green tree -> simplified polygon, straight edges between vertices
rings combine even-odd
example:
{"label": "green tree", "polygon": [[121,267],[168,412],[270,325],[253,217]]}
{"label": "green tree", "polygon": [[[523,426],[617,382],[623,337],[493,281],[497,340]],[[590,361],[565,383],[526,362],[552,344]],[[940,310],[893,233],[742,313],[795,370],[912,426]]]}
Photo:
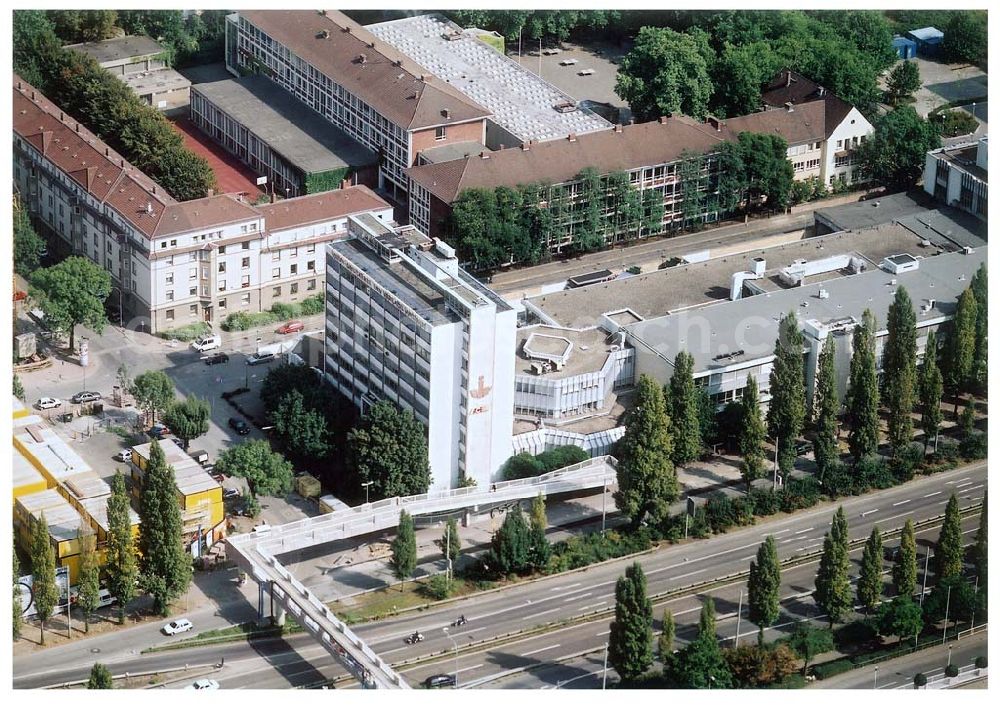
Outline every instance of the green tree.
{"label": "green tree", "polygon": [[25,277],[30,277],[33,272],[38,269],[42,256],[46,249],[45,241],[38,234],[33,227],[29,217],[19,203],[15,202],[13,215],[14,257],[14,271]]}
{"label": "green tree", "polygon": [[656,119],[660,116],[682,114],[701,119],[705,116],[713,90],[705,54],[706,47],[694,36],[664,27],[642,27],[635,38],[632,49],[620,61],[615,87],[616,94],[626,101],[639,120],[644,121]]}
{"label": "green tree", "polygon": [[26,396],[23,385],[18,375],[14,373],[13,380],[13,395],[22,402],[25,402]]}
{"label": "green tree", "polygon": [[13,639],[17,640],[20,636],[23,623],[23,610],[21,589],[19,584],[20,574],[20,564],[15,543],[12,553],[13,557],[12,572],[12,617]]}
{"label": "green tree", "polygon": [[673,654],[676,629],[675,621],[672,613],[669,608],[664,608],[662,623],[662,629],[658,641],[658,650],[661,660],[665,665],[671,659]]}
{"label": "green tree", "polygon": [[106,666],[100,663],[95,663],[92,668],[87,683],[87,689],[113,689],[114,687],[112,675]]}
{"label": "green tree", "polygon": [[307,408],[303,394],[297,390],[292,390],[283,396],[284,397],[270,416],[276,432],[281,438],[285,449],[294,456],[300,458],[321,458],[326,456],[331,449],[328,440],[329,434],[325,418],[319,410]]}
{"label": "green tree", "polygon": [[614,495],[617,508],[636,525],[647,512],[651,512],[655,518],[664,516],[670,503],[677,497],[678,489],[676,471],[672,462],[672,441],[669,429],[671,424],[666,411],[661,387],[649,376],[641,375],[636,387],[634,406],[626,413],[624,422],[625,432],[617,447],[618,465],[617,469],[618,489]]}
{"label": "green tree", "polygon": [[79,569],[77,579],[77,605],[83,611],[84,617],[85,632],[89,632],[89,624],[91,615],[100,607],[100,567],[96,544],[96,535],[86,524],[82,524],[78,532],[78,542],[80,547],[79,560]]}
{"label": "green tree", "polygon": [[412,577],[416,568],[417,560],[417,550],[413,518],[403,509],[400,513],[396,536],[391,544],[392,555],[390,563],[395,577],[402,582]]}
{"label": "green tree", "polygon": [[12,28],[13,68],[25,81],[37,87],[43,86],[47,73],[47,64],[56,53],[60,52],[60,42],[54,31],[52,24],[44,10],[14,10],[13,15]]}
{"label": "green tree", "polygon": [[624,575],[617,580],[615,592],[616,598],[615,617],[611,624],[608,649],[608,659],[623,680],[629,682],[644,674],[653,662],[652,643],[652,605],[646,593],[646,578],[639,563],[635,562],[627,568]]}
{"label": "green tree", "polygon": [[174,435],[183,441],[184,449],[188,448],[192,440],[208,432],[211,412],[207,401],[192,395],[182,401],[173,403],[169,405],[163,415],[163,420]]}
{"label": "green tree", "polygon": [[712,79],[715,87],[713,98],[714,109],[723,117],[747,115],[761,109],[761,87],[780,67],[780,58],[776,56],[767,42],[754,42],[749,44],[737,45],[726,42],[713,67]]}
{"label": "green tree", "polygon": [[502,524],[492,537],[490,562],[498,575],[505,575],[525,572],[532,566],[532,543],[531,532],[520,506],[516,506],[507,512]]}
{"label": "green tree", "polygon": [[120,472],[116,472],[112,484],[112,492],[107,501],[108,533],[104,567],[107,574],[108,590],[118,603],[119,621],[123,625],[126,605],[136,596],[139,573],[136,543],[132,527],[129,498],[124,479]]}
{"label": "green tree", "polygon": [[942,44],[942,49],[945,55],[953,61],[963,61],[971,63],[985,63],[987,58],[988,38],[986,15],[984,11],[961,10],[954,13],[944,28],[944,40]]}
{"label": "green tree", "polygon": [[348,467],[352,469],[360,482],[372,481],[371,492],[376,499],[425,493],[430,485],[430,472],[427,447],[427,430],[413,415],[410,410],[401,410],[391,402],[383,400],[375,404],[361,419],[359,425],[348,434],[347,441]]}
{"label": "green tree", "polygon": [[878,449],[879,409],[879,395],[875,362],[875,334],[876,328],[875,317],[871,310],[866,309],[863,314],[861,323],[855,328],[847,398],[847,415],[851,427],[848,439],[850,451],[856,464],[865,457],[876,453]]}
{"label": "green tree", "polygon": [[453,518],[448,518],[446,525],[446,530],[442,534],[441,539],[437,541],[437,545],[441,548],[446,560],[456,561],[459,556],[461,548],[461,541],[458,529],[457,521]]}
{"label": "green tree", "polygon": [[818,470],[818,478],[822,481],[828,468],[840,458],[837,428],[837,416],[840,406],[835,369],[836,343],[834,336],[827,335],[819,357],[813,406],[815,437],[813,444],[814,455]]}
{"label": "green tree", "polygon": [[913,596],[916,590],[918,568],[917,563],[917,551],[914,526],[912,520],[908,518],[904,526],[901,536],[900,546],[894,560],[892,570],[892,579],[896,594],[900,596]]}
{"label": "green tree", "polygon": [[675,465],[684,465],[698,459],[702,449],[702,442],[699,415],[698,393],[693,380],[694,358],[689,352],[682,351],[677,354],[674,363],[674,371],[669,383],[670,418],[672,423],[673,461]]}
{"label": "green tree", "polygon": [[764,629],[774,624],[780,613],[780,566],[773,536],[768,535],[757,551],[756,559],[751,561],[748,582],[748,618],[760,628],[759,641],[762,645]]}
{"label": "green tree", "polygon": [[794,169],[787,157],[787,142],[779,135],[742,132],[737,139],[741,150],[747,188],[747,198],[750,204],[762,204],[771,209],[783,210],[789,205],[792,185],[794,178]]}
{"label": "green tree", "polygon": [[880,606],[875,624],[879,634],[884,636],[891,635],[898,636],[900,641],[910,637],[916,638],[923,629],[924,625],[921,607],[909,596],[897,596],[891,601],[884,603]]}
{"label": "green tree", "polygon": [[796,440],[801,432],[805,416],[804,370],[802,352],[804,343],[795,312],[790,312],[780,320],[778,337],[775,343],[775,356],[770,375],[769,386],[771,397],[767,414],[768,435],[778,438],[778,459],[780,472],[787,475],[793,470]]}
{"label": "green tree", "polygon": [[705,387],[700,386],[696,388],[696,392],[698,407],[698,414],[701,439],[703,444],[707,445],[718,439],[718,425],[716,417],[716,404],[708,393]]}
{"label": "green tree", "polygon": [[677,655],[675,679],[681,688],[705,689],[712,688],[721,689],[732,688],[732,676],[719,644],[715,628],[715,616],[714,599],[707,597],[702,607],[697,637]]}
{"label": "green tree", "polygon": [[157,412],[167,409],[175,399],[175,392],[173,384],[169,377],[161,370],[150,370],[135,377],[129,391],[134,398],[137,405],[149,415],[151,422],[155,422]]}
{"label": "green tree", "polygon": [[987,573],[988,559],[987,498],[986,491],[984,491],[983,500],[980,515],[980,521],[975,539],[975,543],[972,552],[972,562],[978,578],[980,586],[980,590],[985,590],[987,586],[988,572]]}
{"label": "green tree", "polygon": [[738,443],[739,452],[742,458],[740,466],[740,473],[747,484],[748,492],[752,485],[753,481],[763,477],[766,473],[764,454],[765,429],[761,414],[757,382],[755,376],[749,375],[747,382],[747,386],[739,403],[742,423],[739,428]]}
{"label": "green tree", "polygon": [[882,572],[883,558],[883,545],[881,533],[875,525],[866,543],[862,557],[859,577],[857,583],[857,600],[868,611],[873,610],[881,601],[883,586]]}
{"label": "green tree", "polygon": [[815,589],[813,596],[816,603],[826,614],[831,626],[842,619],[853,606],[849,575],[850,563],[848,548],[847,519],[841,506],[834,517],[831,530],[825,535],[822,554],[815,582]]}
{"label": "green tree", "polygon": [[260,495],[283,496],[290,490],[293,476],[293,465],[277,453],[272,451],[266,440],[252,440],[230,447],[221,453],[215,464],[217,472],[246,479],[251,495],[255,498]]}
{"label": "green tree", "polygon": [[963,438],[967,439],[972,435],[975,430],[976,410],[976,404],[974,398],[969,398],[966,403],[960,416],[959,425]]}
{"label": "green tree", "polygon": [[912,187],[922,175],[927,152],[940,146],[940,138],[936,129],[933,125],[919,116],[910,105],[902,105],[876,120],[873,134],[857,149],[857,155],[865,173],[869,178],[891,190],[899,190]]}
{"label": "green tree", "polygon": [[55,330],[64,331],[69,334],[69,349],[75,350],[75,326],[82,324],[100,334],[108,322],[103,304],[111,290],[111,279],[109,273],[85,257],[72,256],[51,267],[38,269],[31,274],[29,293],[45,315],[47,324]]}
{"label": "green tree", "polygon": [[803,659],[803,676],[807,673],[809,664],[814,657],[834,649],[833,634],[831,630],[818,628],[805,621],[797,623],[787,644]]}
{"label": "green tree", "polygon": [[910,297],[903,286],[899,286],[887,314],[887,336],[883,351],[883,373],[885,398],[888,414],[888,441],[894,457],[898,458],[911,442],[913,434],[912,413],[915,402],[917,381],[916,376],[917,345],[916,340],[916,317]]}
{"label": "green tree", "polygon": [[895,105],[912,95],[921,85],[919,70],[915,62],[906,60],[896,65],[889,74],[887,81],[887,92],[891,103]]}
{"label": "green tree", "polygon": [[144,471],[139,509],[140,525],[138,548],[139,552],[140,584],[153,598],[155,611],[164,616],[169,615],[169,603],[186,592],[192,577],[191,559],[184,546],[183,526],[173,468],[167,464],[164,453],[158,442],[154,440],[150,447],[149,460]]}
{"label": "green tree", "polygon": [[960,511],[957,498],[953,493],[946,506],[945,515],[933,556],[933,569],[938,582],[954,577],[960,576],[962,571],[964,550],[962,536]]}
{"label": "green tree", "polygon": [[539,493],[532,501],[530,516],[530,553],[533,566],[537,569],[545,568],[551,554],[551,546],[546,536],[547,520],[544,494]]}
{"label": "green tree", "polygon": [[968,388],[968,384],[973,371],[973,362],[975,353],[976,327],[978,308],[975,296],[970,288],[965,290],[959,298],[955,315],[946,328],[945,342],[941,358],[944,387],[953,398],[954,404],[954,414],[957,419],[960,394]]}
{"label": "green tree", "polygon": [[845,36],[878,71],[882,71],[892,65],[896,60],[897,56],[892,44],[893,34],[890,24],[881,11],[871,10],[849,10],[839,15],[835,25]]}
{"label": "green tree", "polygon": [[924,435],[924,452],[933,438],[936,442],[943,416],[940,405],[943,392],[943,381],[941,372],[937,362],[937,340],[935,332],[930,332],[927,337],[923,362],[921,367],[919,387],[921,416],[920,425]]}
{"label": "green tree", "polygon": [[977,304],[976,309],[975,341],[973,359],[970,374],[971,380],[979,385],[984,384],[987,378],[988,356],[988,279],[986,263],[982,263],[971,281],[970,286]]}
{"label": "green tree", "polygon": [[43,511],[38,520],[31,519],[31,560],[33,580],[32,593],[40,628],[40,643],[45,645],[44,632],[45,622],[51,617],[60,597],[60,591],[56,581],[56,569],[54,552],[50,539],[48,525]]}

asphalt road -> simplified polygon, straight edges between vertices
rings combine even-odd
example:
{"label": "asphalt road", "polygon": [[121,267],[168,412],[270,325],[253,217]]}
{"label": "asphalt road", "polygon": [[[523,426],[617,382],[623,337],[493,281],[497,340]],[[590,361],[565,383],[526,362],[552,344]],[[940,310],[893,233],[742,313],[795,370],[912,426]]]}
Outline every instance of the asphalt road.
{"label": "asphalt road", "polygon": [[[465,614],[469,623],[450,632],[460,647],[493,637],[610,608],[613,604],[613,585],[628,562],[613,561],[578,572],[564,574],[457,601],[440,607],[356,627],[356,632],[390,663],[453,650],[452,639],[441,630],[460,614]],[[775,518],[713,538],[669,547],[638,557],[648,577],[648,592],[654,594],[745,570],[764,536],[775,535],[781,559],[818,549],[837,505],[827,503],[807,511]],[[917,520],[942,514],[950,491],[958,493],[962,506],[971,505],[981,497],[986,485],[986,461],[921,479],[889,490],[843,501],[853,538],[865,538],[876,523],[883,531],[902,526],[906,518]],[[224,648],[235,659],[249,659],[244,675],[229,660],[219,679],[223,686],[278,687],[317,681],[316,674],[331,676],[342,673],[308,637],[296,636],[286,641],[301,651],[299,657],[287,656],[290,667],[284,663],[286,652],[277,651],[285,671],[274,678],[274,671],[261,669],[273,655],[259,656],[260,644],[241,643]],[[60,653],[44,651],[15,660],[15,688],[29,688],[72,680],[95,661],[80,644],[70,666]],[[582,642],[576,628],[565,632],[574,639],[563,644],[562,633],[547,632],[536,645],[547,649],[528,655],[535,648],[519,645],[515,651],[520,666],[528,657],[538,664],[574,653],[576,644],[601,645],[602,637],[590,626],[591,637]],[[99,658],[117,672],[123,671],[118,662],[139,661],[148,669],[160,668],[180,654],[183,663],[200,663],[201,649],[136,657],[135,649],[123,653],[112,644]],[[811,591],[814,568],[788,571],[788,594]],[[465,661],[469,679],[519,666],[511,660],[472,669],[476,662]],[[720,594],[718,612],[723,615],[735,612],[734,592],[739,592],[739,583]],[[448,662],[406,673],[417,681],[432,673],[454,669]],[[672,608],[696,619],[695,599],[680,599]],[[417,646],[405,646],[403,638],[418,629],[427,639]],[[130,644],[142,644],[142,634],[129,635]],[[147,645],[162,641],[147,631]],[[788,609],[809,610],[793,603]],[[221,648],[212,648],[211,653],[222,655]],[[280,647],[280,640],[265,649]]]}

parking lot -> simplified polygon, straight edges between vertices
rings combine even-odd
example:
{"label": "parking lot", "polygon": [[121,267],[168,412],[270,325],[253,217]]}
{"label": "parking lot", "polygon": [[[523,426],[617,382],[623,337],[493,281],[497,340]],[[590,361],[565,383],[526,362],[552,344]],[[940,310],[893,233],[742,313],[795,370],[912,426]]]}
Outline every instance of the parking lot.
{"label": "parking lot", "polygon": [[[914,61],[919,69],[922,85],[914,94],[914,108],[920,115],[925,116],[934,109],[950,102],[963,102],[986,96],[988,92],[988,76],[975,66],[959,64],[945,64],[917,57]],[[985,118],[985,112],[981,117]]]}

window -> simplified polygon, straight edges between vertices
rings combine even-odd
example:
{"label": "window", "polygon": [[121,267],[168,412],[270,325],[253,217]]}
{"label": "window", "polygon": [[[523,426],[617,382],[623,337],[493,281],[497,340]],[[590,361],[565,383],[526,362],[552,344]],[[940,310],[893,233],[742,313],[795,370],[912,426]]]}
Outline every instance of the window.
{"label": "window", "polygon": [[169,321],[173,321],[174,319],[174,311],[175,310],[171,309],[170,310],[166,310],[165,315],[166,320]]}
{"label": "window", "polygon": [[307,246],[306,251],[309,255],[315,253],[316,245],[312,244]]}
{"label": "window", "polygon": [[173,301],[174,297],[174,291],[172,290],[167,290],[166,295],[166,300],[169,301]]}
{"label": "window", "polygon": [[256,223],[251,223],[250,226],[250,232],[256,232],[257,230],[258,224]]}
{"label": "window", "polygon": [[281,295],[281,288],[282,287],[278,286],[273,288],[273,297],[280,297]]}
{"label": "window", "polygon": [[298,293],[299,287],[298,283],[294,283],[290,285],[290,294],[294,295]]}
{"label": "window", "polygon": [[226,263],[221,261],[218,265],[218,272],[221,273],[225,273],[226,271]]}
{"label": "window", "polygon": [[196,304],[192,304],[189,308],[189,316],[194,317],[196,317],[198,313],[198,305]]}
{"label": "window", "polygon": [[189,269],[189,279],[192,280],[197,279],[198,275],[198,269],[197,267],[193,267]]}
{"label": "window", "polygon": [[298,248],[293,246],[290,250],[290,256],[295,258],[298,254]]}
{"label": "window", "polygon": [[107,251],[110,255],[112,252],[112,246],[111,242],[108,242],[107,245]]}
{"label": "window", "polygon": [[280,251],[279,250],[275,250],[272,254],[272,260],[273,262],[280,261],[281,255]]}
{"label": "window", "polygon": [[446,139],[447,132],[446,126],[441,126],[436,128],[435,133],[435,140],[437,141]]}
{"label": "window", "polygon": [[161,243],[160,241],[160,247],[161,249],[165,249],[167,246],[167,245],[166,241],[162,241]]}
{"label": "window", "polygon": [[838,140],[837,143],[837,148],[838,150],[842,149],[843,145],[843,140]]}
{"label": "window", "polygon": [[225,254],[226,250],[226,246],[221,244],[218,248],[218,252],[221,256],[221,254]]}
{"label": "window", "polygon": [[177,243],[176,239],[171,239],[170,242],[170,246],[172,247],[176,247]]}
{"label": "window", "polygon": [[189,290],[189,296],[197,296],[197,287],[191,287]]}
{"label": "window", "polygon": [[272,271],[272,279],[276,278],[280,278],[280,268],[273,268]]}
{"label": "window", "polygon": [[174,283],[174,277],[173,273],[168,273],[166,276],[166,284],[170,285]]}
{"label": "window", "polygon": [[312,279],[307,282],[307,289],[308,291],[312,291],[316,289],[316,279]]}
{"label": "window", "polygon": [[291,264],[290,269],[290,274],[294,276],[295,275],[297,275],[297,264]]}
{"label": "window", "polygon": [[243,275],[241,281],[241,288],[249,288],[250,286],[250,276],[248,275]]}
{"label": "window", "polygon": [[250,258],[248,257],[243,257],[241,265],[243,269],[248,269],[250,266]]}
{"label": "window", "polygon": [[250,242],[248,241],[244,241],[241,246],[242,250],[249,250],[250,248]]}
{"label": "window", "polygon": [[245,306],[249,305],[250,301],[250,295],[248,294],[243,294],[241,297],[241,306]]}
{"label": "window", "polygon": [[218,291],[225,291],[227,287],[226,286],[226,280],[221,278],[218,282]]}
{"label": "window", "polygon": [[314,260],[307,262],[307,269],[311,271],[315,271],[315,260]]}
{"label": "window", "polygon": [[246,234],[248,231],[248,226],[246,225],[242,225],[241,228],[241,233]]}
{"label": "window", "polygon": [[226,299],[222,299],[217,302],[217,308],[222,309],[226,309],[227,307],[227,301]]}

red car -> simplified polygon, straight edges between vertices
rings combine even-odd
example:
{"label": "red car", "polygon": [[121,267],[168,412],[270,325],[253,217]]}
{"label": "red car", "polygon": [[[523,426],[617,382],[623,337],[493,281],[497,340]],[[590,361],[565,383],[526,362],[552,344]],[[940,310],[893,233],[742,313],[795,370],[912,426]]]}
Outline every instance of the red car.
{"label": "red car", "polygon": [[277,333],[284,334],[292,333],[302,331],[304,328],[304,323],[300,321],[290,321],[287,322],[277,329]]}

